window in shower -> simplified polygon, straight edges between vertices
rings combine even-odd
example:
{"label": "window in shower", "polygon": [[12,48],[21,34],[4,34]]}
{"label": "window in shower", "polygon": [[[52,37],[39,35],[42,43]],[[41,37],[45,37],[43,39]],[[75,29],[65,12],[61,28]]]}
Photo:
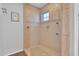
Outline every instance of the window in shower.
{"label": "window in shower", "polygon": [[49,19],[49,12],[45,12],[43,13],[42,13],[41,17],[41,21],[48,21]]}

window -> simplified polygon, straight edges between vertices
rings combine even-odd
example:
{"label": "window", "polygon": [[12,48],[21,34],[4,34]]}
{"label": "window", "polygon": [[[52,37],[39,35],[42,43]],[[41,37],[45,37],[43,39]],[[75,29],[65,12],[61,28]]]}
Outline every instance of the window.
{"label": "window", "polygon": [[44,21],[48,21],[49,19],[49,12],[46,12],[42,14],[42,20]]}

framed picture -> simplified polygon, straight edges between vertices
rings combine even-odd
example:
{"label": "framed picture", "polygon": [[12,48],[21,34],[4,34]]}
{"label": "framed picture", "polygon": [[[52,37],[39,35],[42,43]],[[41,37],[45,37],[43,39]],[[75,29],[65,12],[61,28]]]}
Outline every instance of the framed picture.
{"label": "framed picture", "polygon": [[14,22],[19,22],[19,13],[17,12],[11,12],[11,21]]}

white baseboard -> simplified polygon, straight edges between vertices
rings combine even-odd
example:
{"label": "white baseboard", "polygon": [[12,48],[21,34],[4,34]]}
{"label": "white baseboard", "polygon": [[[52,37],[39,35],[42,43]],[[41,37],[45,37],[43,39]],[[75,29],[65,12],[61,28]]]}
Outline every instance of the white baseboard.
{"label": "white baseboard", "polygon": [[8,56],[19,52],[24,51],[23,49],[16,51],[9,54],[4,55],[4,56]]}

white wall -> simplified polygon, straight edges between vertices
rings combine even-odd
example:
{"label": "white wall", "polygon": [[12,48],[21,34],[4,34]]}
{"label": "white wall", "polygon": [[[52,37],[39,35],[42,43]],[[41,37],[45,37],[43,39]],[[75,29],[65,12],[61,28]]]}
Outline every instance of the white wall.
{"label": "white wall", "polygon": [[71,13],[70,22],[71,20],[70,27],[70,36],[71,34],[70,39],[70,54],[71,56],[75,55],[73,56],[78,56],[79,52],[78,49],[79,51],[79,40],[78,36],[79,32],[78,34],[79,30],[78,31],[79,26],[79,22],[78,24],[79,21],[78,19],[79,9],[79,4],[77,3],[73,4],[71,4],[71,10],[70,15]]}
{"label": "white wall", "polygon": [[73,18],[74,14],[74,4],[72,4],[74,3],[70,4],[70,11],[71,9],[70,14],[70,32],[69,30],[70,34],[70,50],[69,54],[70,56],[74,56],[74,16]]}
{"label": "white wall", "polygon": [[[3,44],[0,44],[1,45],[0,48],[2,48],[4,51],[0,51],[0,55],[1,55],[1,53],[3,53],[3,55],[7,55],[17,51],[22,50],[23,49],[23,4],[0,4],[0,5],[3,5],[0,7],[0,14],[1,14],[1,17],[0,17],[1,19],[0,19],[0,27],[1,29],[0,30],[1,34],[0,34],[2,38],[0,38],[0,40],[4,40],[0,42],[3,42]],[[20,19],[19,19],[20,21],[19,22],[11,22],[11,12],[13,11],[13,12],[19,12],[20,15]],[[3,14],[1,8],[6,8],[7,9],[7,14],[4,13]],[[2,17],[2,18],[1,17]]]}
{"label": "white wall", "polygon": [[75,3],[77,4],[74,4],[74,55],[77,56],[78,56],[78,30],[79,32],[78,28],[79,24],[78,26],[78,20],[79,8],[79,4]]}
{"label": "white wall", "polygon": [[[3,46],[2,43],[3,45],[2,34],[2,28],[1,30],[2,26],[2,20],[1,13],[1,9],[2,5],[0,3],[0,55],[3,55],[4,52],[3,50]],[[2,51],[3,53],[1,53]]]}

